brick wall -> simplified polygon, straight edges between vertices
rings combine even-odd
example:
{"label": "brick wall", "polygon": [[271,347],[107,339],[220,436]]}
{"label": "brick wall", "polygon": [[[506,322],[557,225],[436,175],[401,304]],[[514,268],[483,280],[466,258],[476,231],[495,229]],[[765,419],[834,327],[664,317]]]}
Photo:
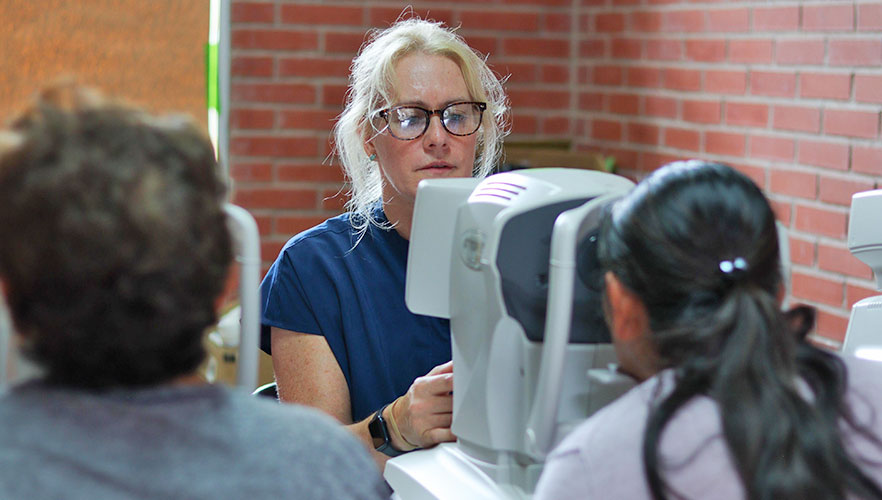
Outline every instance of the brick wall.
{"label": "brick wall", "polygon": [[[623,171],[639,176],[672,159],[696,157],[726,161],[749,174],[769,195],[781,220],[790,226],[794,300],[819,307],[818,336],[835,343],[843,338],[850,305],[873,292],[869,269],[849,254],[844,241],[851,193],[876,187],[882,178],[882,146],[879,142],[882,95],[882,2],[856,1],[564,0],[452,0],[412,3],[415,13],[461,26],[460,33],[488,58],[496,72],[510,77],[506,86],[513,105],[513,139],[571,139],[579,149],[613,153]],[[341,211],[343,195],[340,168],[328,162],[330,126],[342,107],[348,65],[363,41],[366,28],[387,26],[401,13],[401,2],[234,0],[231,170],[235,183],[235,200],[256,215],[263,238],[263,259],[271,262],[287,237]]]}
{"label": "brick wall", "polygon": [[882,105],[882,1],[666,1],[584,0],[579,15],[579,113],[576,125],[579,148],[606,151],[616,156],[621,166],[639,176],[670,160],[695,157],[730,162],[753,178],[772,200],[778,216],[791,230],[792,300],[816,305],[820,311],[817,334],[834,342],[842,341],[852,303],[875,293],[869,268],[849,254],[845,242],[851,193],[877,188],[882,180],[882,145],[880,141],[880,109]]}

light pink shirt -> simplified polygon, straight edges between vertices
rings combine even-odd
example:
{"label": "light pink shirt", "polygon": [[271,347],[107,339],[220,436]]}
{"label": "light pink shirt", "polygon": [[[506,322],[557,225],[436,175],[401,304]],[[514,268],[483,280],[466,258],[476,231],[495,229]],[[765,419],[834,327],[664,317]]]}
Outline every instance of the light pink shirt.
{"label": "light pink shirt", "polygon": [[[670,382],[670,372],[664,372],[639,385],[590,418],[569,435],[549,456],[534,496],[535,500],[592,499],[651,499],[643,468],[642,451],[644,430],[650,402],[659,384]],[[715,403],[708,397],[698,397],[687,403],[665,427],[660,444],[661,463],[671,466],[662,470],[662,476],[677,492],[690,499],[744,499],[744,490],[730,459],[722,433],[719,412]],[[849,370],[849,399],[859,421],[866,424],[876,436],[882,438],[882,363],[853,359],[845,359]],[[852,452],[875,461],[876,465],[862,465],[864,471],[882,486],[882,451],[859,435],[848,441]]]}

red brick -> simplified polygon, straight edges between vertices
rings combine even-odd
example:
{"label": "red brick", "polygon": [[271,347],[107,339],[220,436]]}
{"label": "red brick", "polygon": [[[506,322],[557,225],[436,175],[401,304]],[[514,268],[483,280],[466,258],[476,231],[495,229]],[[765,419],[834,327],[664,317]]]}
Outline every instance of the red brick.
{"label": "red brick", "polygon": [[333,127],[335,119],[340,110],[328,111],[309,109],[307,110],[286,110],[280,112],[280,122],[279,127],[283,129],[301,129],[323,131],[328,131]]}
{"label": "red brick", "polygon": [[487,55],[492,54],[496,56],[502,53],[501,47],[501,43],[502,38],[493,36],[483,36],[469,35],[466,39],[466,43],[475,51],[481,54]]}
{"label": "red brick", "polygon": [[571,135],[571,121],[568,117],[556,116],[543,118],[541,133],[552,135]]}
{"label": "red brick", "polygon": [[707,153],[732,156],[743,156],[745,151],[745,137],[743,134],[719,132],[711,132],[705,132],[705,150]]}
{"label": "red brick", "polygon": [[778,129],[799,131],[816,133],[820,131],[820,111],[814,108],[787,106],[775,106],[773,112],[774,116],[773,121],[774,128]]}
{"label": "red brick", "polygon": [[818,310],[816,314],[816,331],[818,335],[835,342],[841,343],[844,339],[848,323],[848,317],[828,312],[822,310]]}
{"label": "red brick", "polygon": [[756,185],[761,189],[765,189],[765,184],[766,170],[761,167],[737,163],[735,163],[731,166],[749,178]]}
{"label": "red brick", "polygon": [[770,177],[770,188],[773,193],[814,200],[817,192],[817,177],[815,174],[792,170],[772,169]]}
{"label": "red brick", "polygon": [[855,75],[855,98],[857,102],[882,103],[882,76],[874,75],[861,75]]}
{"label": "red brick", "polygon": [[538,121],[535,115],[522,115],[514,114],[512,120],[512,132],[515,134],[536,134],[538,131]]}
{"label": "red brick", "polygon": [[793,73],[779,73],[756,71],[752,71],[750,75],[751,94],[778,97],[794,97],[796,88],[796,75]]}
{"label": "red brick", "polygon": [[315,25],[338,25],[361,26],[364,20],[364,9],[360,7],[328,6],[320,5],[283,5],[281,7],[280,18],[283,23]]}
{"label": "red brick", "polygon": [[829,64],[832,66],[877,66],[882,65],[882,40],[878,36],[874,40],[831,40],[829,43]]}
{"label": "red brick", "polygon": [[326,56],[322,57],[308,57],[284,58],[279,60],[279,76],[321,77],[328,76],[335,77],[346,78],[349,72],[349,67],[351,63],[351,59],[333,59]]}
{"label": "red brick", "polygon": [[871,175],[882,176],[882,148],[876,148],[857,146],[853,146],[852,169],[855,172],[862,173]]}
{"label": "red brick", "polygon": [[295,137],[236,137],[231,142],[231,151],[232,155],[278,157],[294,157],[315,156],[319,150],[315,138]]}
{"label": "red brick", "polygon": [[536,64],[532,63],[516,63],[507,61],[501,64],[495,69],[499,74],[508,76],[507,84],[518,83],[535,83],[538,79],[537,73],[538,73]]}
{"label": "red brick", "polygon": [[838,178],[826,176],[821,176],[820,181],[819,200],[825,202],[850,207],[853,193],[872,190],[876,187],[873,182]]}
{"label": "red brick", "polygon": [[803,73],[800,76],[800,97],[807,98],[842,99],[849,99],[851,91],[851,74]]}
{"label": "red brick", "polygon": [[753,29],[755,32],[768,31],[796,31],[799,27],[799,6],[788,6],[790,7],[754,8],[753,13]]}
{"label": "red brick", "polygon": [[571,16],[564,14],[556,14],[550,13],[545,15],[545,30],[555,32],[568,32],[571,28]]}
{"label": "red brick", "polygon": [[664,129],[664,145],[678,149],[683,149],[693,151],[700,151],[700,146],[701,140],[699,131],[680,128],[669,127]]}
{"label": "red brick", "polygon": [[683,101],[683,121],[712,124],[720,123],[722,114],[721,112],[722,104],[718,101]]}
{"label": "red brick", "polygon": [[[787,227],[790,225],[791,213],[791,203],[776,201],[770,199],[769,202],[777,220]],[[761,185],[754,180],[754,184]]]}
{"label": "red brick", "polygon": [[818,268],[822,270],[834,272],[846,275],[869,280],[873,278],[873,273],[869,267],[851,254],[847,248],[822,244],[818,244]]}
{"label": "red brick", "polygon": [[353,57],[365,41],[365,37],[364,33],[347,33],[329,32],[324,34],[324,44],[326,53],[340,53],[348,55]]}
{"label": "red brick", "polygon": [[274,7],[273,3],[251,2],[246,3],[242,2],[233,2],[231,6],[231,19],[233,23],[272,23],[274,20]]}
{"label": "red brick", "polygon": [[772,62],[773,42],[770,40],[729,40],[729,59],[731,62],[751,64],[752,63],[764,64]]}
{"label": "red brick", "polygon": [[829,135],[838,135],[861,138],[875,139],[879,133],[879,112],[840,110],[826,109],[824,112],[824,132]]}
{"label": "red brick", "polygon": [[274,111],[266,109],[255,109],[235,108],[231,111],[230,118],[230,126],[235,129],[269,129],[273,127],[274,121]]}
{"label": "red brick", "polygon": [[621,123],[617,121],[599,120],[593,120],[591,137],[599,140],[616,141],[620,141],[622,137],[622,127]]}
{"label": "red brick", "polygon": [[263,188],[255,189],[238,187],[234,196],[234,203],[250,208],[298,209],[314,208],[316,204],[316,192],[312,190],[299,189]]}
{"label": "red brick", "polygon": [[813,6],[807,5],[802,7],[802,29],[805,31],[852,31],[854,27],[854,6],[850,3],[846,4]]}
{"label": "red brick", "polygon": [[275,259],[287,241],[287,238],[282,239],[272,238],[262,238],[260,247],[261,255],[264,260],[269,256],[273,259]]}
{"label": "red brick", "polygon": [[657,145],[659,142],[659,127],[653,125],[638,123],[629,123],[627,126],[627,139],[630,143],[634,143],[650,145]]}
{"label": "red brick", "polygon": [[613,94],[608,97],[608,111],[616,114],[635,115],[639,113],[639,96],[631,94]]}
{"label": "red brick", "polygon": [[241,83],[232,85],[231,94],[231,99],[235,102],[262,102],[285,103],[311,103],[315,102],[315,89],[312,85],[298,84],[280,84],[274,83],[248,84]]}
{"label": "red brick", "polygon": [[629,26],[632,31],[641,33],[658,32],[661,27],[662,17],[661,12],[655,11],[644,11],[638,10],[633,12],[629,16]]}
{"label": "red brick", "polygon": [[593,76],[592,80],[595,85],[620,85],[623,80],[623,74],[621,66],[598,66],[593,69]]}
{"label": "red brick", "polygon": [[873,4],[858,5],[858,14],[857,27],[858,31],[877,31],[882,30],[882,4],[877,3]]}
{"label": "red brick", "polygon": [[647,152],[644,153],[642,153],[638,164],[638,168],[640,171],[649,172],[669,163],[686,159],[689,157],[685,155],[675,155]]}
{"label": "red brick", "polygon": [[565,58],[569,55],[569,42],[566,40],[542,38],[508,38],[503,40],[503,50],[506,55],[511,56],[552,57]]}
{"label": "red brick", "polygon": [[800,272],[793,272],[791,280],[792,292],[793,296],[799,298],[825,304],[836,306],[841,306],[844,298],[844,281],[840,278],[826,278],[804,274]]}
{"label": "red brick", "polygon": [[679,40],[661,39],[651,39],[646,41],[646,50],[647,58],[654,61],[661,60],[678,60],[682,58],[683,50],[683,42]]}
{"label": "red brick", "polygon": [[795,150],[795,141],[791,139],[774,137],[758,136],[752,136],[750,139],[750,156],[753,158],[760,158],[788,162],[794,160]]}
{"label": "red brick", "polygon": [[237,29],[232,31],[232,45],[238,49],[288,50],[316,50],[318,46],[318,35],[313,32],[302,32],[282,30],[250,29]]}
{"label": "red brick", "polygon": [[779,64],[823,64],[825,55],[825,44],[823,40],[811,40],[799,39],[797,40],[779,40],[776,45],[776,59]]}
{"label": "red brick", "polygon": [[324,210],[330,210],[339,213],[343,211],[345,202],[348,200],[348,196],[338,190],[327,190],[322,192],[321,208]]}
{"label": "red brick", "polygon": [[273,180],[273,172],[271,163],[251,163],[237,162],[232,165],[231,177],[237,181],[242,182],[268,182]]}
{"label": "red brick", "polygon": [[655,96],[645,96],[644,101],[644,114],[651,116],[669,118],[676,118],[677,114],[677,102],[675,99]]}
{"label": "red brick", "polygon": [[649,67],[628,67],[626,70],[626,83],[630,86],[656,88],[661,85],[661,70]]}
{"label": "red brick", "polygon": [[536,32],[539,28],[539,16],[533,12],[508,12],[495,10],[491,11],[487,10],[467,10],[460,13],[460,20],[463,25],[475,28],[479,27],[483,30],[516,31]]}
{"label": "red brick", "polygon": [[602,110],[603,106],[603,95],[596,93],[581,93],[579,96],[579,110],[596,111]]}
{"label": "red brick", "polygon": [[335,85],[326,83],[322,85],[321,92],[321,104],[331,106],[342,108],[344,102],[345,94],[347,90],[347,85]]}
{"label": "red brick", "polygon": [[710,32],[737,32],[741,33],[750,31],[750,11],[746,8],[741,8],[737,9],[707,10],[707,30]]}
{"label": "red brick", "polygon": [[726,42],[723,40],[687,40],[685,43],[685,54],[687,60],[706,62],[720,62],[725,60],[726,56]]}
{"label": "red brick", "polygon": [[547,83],[565,83],[569,82],[569,69],[567,66],[558,64],[547,64],[541,66],[539,72],[541,81]]}
{"label": "red brick", "polygon": [[810,266],[814,265],[815,249],[815,244],[813,243],[791,235],[789,239],[790,255],[790,259],[792,263],[801,265]]}
{"label": "red brick", "polygon": [[705,92],[724,94],[731,94],[740,95],[745,93],[746,87],[746,73],[742,71],[705,71],[705,84],[704,88]]}
{"label": "red brick", "polygon": [[671,90],[690,91],[698,91],[701,87],[701,75],[700,71],[694,70],[666,68],[663,72],[664,87]]}
{"label": "red brick", "polygon": [[844,238],[846,234],[847,220],[847,215],[845,212],[826,209],[803,205],[796,205],[795,229],[833,238]]}
{"label": "red brick", "polygon": [[705,30],[705,16],[703,11],[699,10],[678,10],[665,12],[662,16],[662,27],[664,31],[671,33],[690,33],[701,32]]}
{"label": "red brick", "polygon": [[605,56],[606,52],[606,45],[604,40],[587,40],[580,43],[580,50],[578,54],[580,58],[600,58]]}
{"label": "red brick", "polygon": [[277,166],[277,180],[280,182],[328,182],[341,183],[343,180],[343,174],[341,169],[336,166],[318,164],[296,165],[287,164]]}
{"label": "red brick", "polygon": [[[387,27],[394,23],[402,14],[402,8],[398,6],[386,8],[374,6],[374,2],[362,2],[369,7],[369,15],[368,25],[382,28]],[[431,9],[424,8],[418,9],[414,9],[414,14],[424,19],[430,19],[442,22],[449,26],[456,26],[456,24],[453,11],[448,9],[439,9],[434,7]]]}
{"label": "red brick", "polygon": [[800,140],[798,147],[798,161],[803,164],[828,168],[839,170],[848,170],[849,148],[846,144],[805,140]]}
{"label": "red brick", "polygon": [[569,93],[564,91],[540,90],[534,90],[509,90],[509,96],[511,100],[511,106],[515,109],[519,107],[537,107],[545,109],[562,109],[569,106]]}
{"label": "red brick", "polygon": [[612,39],[611,51],[614,58],[627,59],[640,59],[642,52],[642,41],[638,39],[620,38]]}
{"label": "red brick", "polygon": [[[855,303],[866,298],[867,298],[879,295],[881,293],[873,288],[868,288],[846,283],[846,305],[850,310]],[[869,268],[864,263],[863,265],[869,270]]]}
{"label": "red brick", "polygon": [[726,104],[726,124],[756,127],[766,127],[768,123],[769,111],[768,105],[762,104],[740,103],[730,102]]}
{"label": "red brick", "polygon": [[235,76],[260,77],[268,77],[273,75],[273,57],[258,57],[238,56],[231,59],[231,74]]}
{"label": "red brick", "polygon": [[624,31],[625,25],[625,15],[620,13],[600,13],[595,16],[595,31],[602,33],[607,33],[620,32]]}

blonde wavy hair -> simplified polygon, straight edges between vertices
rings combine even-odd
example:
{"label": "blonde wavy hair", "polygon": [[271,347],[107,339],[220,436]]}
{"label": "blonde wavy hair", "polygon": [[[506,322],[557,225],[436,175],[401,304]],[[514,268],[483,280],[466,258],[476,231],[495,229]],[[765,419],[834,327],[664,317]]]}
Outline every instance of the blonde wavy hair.
{"label": "blonde wavy hair", "polygon": [[351,65],[351,69],[345,107],[334,128],[334,147],[349,184],[349,199],[344,206],[353,215],[350,219],[356,231],[363,234],[370,224],[386,227],[372,216],[372,206],[382,198],[382,189],[385,181],[376,162],[370,159],[364,150],[364,144],[375,132],[370,123],[370,116],[375,111],[393,104],[393,81],[395,63],[405,56],[414,53],[444,56],[455,62],[461,70],[471,99],[488,103],[478,133],[473,174],[477,178],[487,176],[496,166],[501,155],[503,138],[509,131],[509,106],[501,81],[487,65],[484,57],[467,45],[464,39],[439,22],[413,18],[398,21],[387,29],[372,31]]}

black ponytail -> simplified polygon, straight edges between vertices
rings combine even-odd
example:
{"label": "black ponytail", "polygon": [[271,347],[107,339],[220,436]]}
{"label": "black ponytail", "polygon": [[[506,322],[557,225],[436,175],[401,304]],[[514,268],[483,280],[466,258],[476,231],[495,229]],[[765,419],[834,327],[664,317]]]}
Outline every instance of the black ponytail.
{"label": "black ponytail", "polygon": [[656,500],[678,495],[664,480],[659,448],[663,429],[687,402],[702,395],[714,399],[722,419],[722,431],[734,465],[749,499],[809,498],[813,499],[842,499],[849,493],[864,498],[882,498],[882,491],[856,464],[845,449],[840,429],[842,423],[880,443],[857,424],[844,400],[847,373],[840,359],[804,341],[814,317],[802,307],[789,314],[781,313],[776,297],[781,281],[774,214],[762,193],[747,177],[724,165],[684,161],[667,166],[651,175],[615,207],[603,226],[598,253],[602,265],[642,299],[647,308],[651,340],[663,368],[672,369],[675,386],[657,399],[649,413],[643,444],[643,463],[650,491]]}

